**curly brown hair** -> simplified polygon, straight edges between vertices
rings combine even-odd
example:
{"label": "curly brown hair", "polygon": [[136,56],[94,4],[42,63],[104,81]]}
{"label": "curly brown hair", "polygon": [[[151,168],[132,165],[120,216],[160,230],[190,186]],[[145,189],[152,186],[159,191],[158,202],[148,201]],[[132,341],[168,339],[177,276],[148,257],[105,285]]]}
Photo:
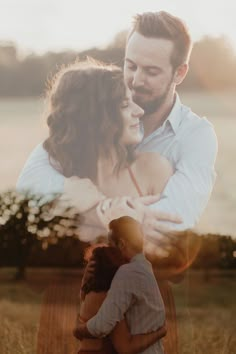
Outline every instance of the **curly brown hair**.
{"label": "curly brown hair", "polygon": [[122,146],[120,142],[120,138],[123,130],[123,123],[121,115],[121,106],[126,96],[126,90],[121,69],[113,65],[107,65],[96,61],[90,58],[83,62],[78,62],[60,70],[53,79],[48,90],[49,108],[49,113],[47,119],[47,123],[49,127],[49,136],[45,141],[43,145],[49,155],[51,163],[66,177],[77,176],[81,178],[89,178],[96,183],[97,176],[97,164],[99,156],[110,157],[111,147],[114,147],[117,155],[117,163],[113,172],[118,172],[120,168],[133,161],[134,157],[133,148]]}
{"label": "curly brown hair", "polygon": [[92,260],[95,261],[95,266],[93,274],[89,278],[83,285],[81,289],[85,295],[92,291],[99,292],[108,291],[110,287],[113,278],[115,274],[121,265],[125,264],[126,262],[121,252],[118,248],[114,247],[97,245],[98,246],[91,246],[87,251],[84,258],[88,261]]}

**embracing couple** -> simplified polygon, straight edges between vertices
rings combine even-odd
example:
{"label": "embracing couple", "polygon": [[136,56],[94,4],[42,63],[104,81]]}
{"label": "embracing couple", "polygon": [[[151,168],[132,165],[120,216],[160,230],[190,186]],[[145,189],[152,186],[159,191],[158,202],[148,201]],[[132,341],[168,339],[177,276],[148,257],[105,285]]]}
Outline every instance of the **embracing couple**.
{"label": "embracing couple", "polygon": [[[89,241],[106,232],[110,221],[124,215],[128,215],[140,222],[145,236],[145,247],[153,253],[167,255],[174,248],[178,250],[179,235],[169,233],[173,230],[182,230],[193,227],[197,222],[207,203],[215,180],[214,166],[217,148],[217,142],[213,127],[205,118],[200,118],[180,102],[176,88],[184,79],[188,71],[188,65],[191,49],[191,39],[184,23],[179,18],[163,12],[137,14],[127,39],[124,69],[124,75],[118,67],[103,64],[90,60],[71,65],[63,69],[55,76],[49,91],[49,111],[48,116],[49,136],[44,142],[35,148],[25,165],[17,184],[18,189],[49,195],[60,193],[62,199],[66,199],[80,211],[86,221],[80,227],[80,238]],[[160,288],[166,308],[173,305],[167,283],[163,282]],[[176,344],[170,341],[165,347],[166,353],[175,353]],[[166,344],[171,336],[168,329]],[[167,311],[170,317],[172,311]]]}
{"label": "embracing couple", "polygon": [[164,353],[160,339],[166,334],[164,305],[151,265],[143,253],[143,234],[141,225],[131,217],[125,216],[118,219],[111,221],[108,239],[109,246],[101,246],[93,247],[84,276],[81,289],[81,302],[78,320],[74,335],[81,340],[79,353],[101,353],[105,354],[120,353]]}

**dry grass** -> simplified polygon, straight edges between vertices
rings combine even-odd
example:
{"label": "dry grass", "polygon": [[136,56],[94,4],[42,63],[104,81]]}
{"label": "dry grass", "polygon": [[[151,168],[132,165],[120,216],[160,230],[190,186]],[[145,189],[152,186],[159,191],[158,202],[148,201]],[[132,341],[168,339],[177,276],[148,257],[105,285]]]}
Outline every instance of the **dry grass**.
{"label": "dry grass", "polygon": [[[234,333],[236,327],[235,316],[236,311],[235,298],[236,291],[235,272],[229,277],[225,277],[224,273],[220,273],[206,281],[202,273],[190,271],[179,285],[174,285],[174,291],[176,302],[179,333],[179,340],[180,354],[232,354],[235,352],[236,340]],[[42,297],[42,293],[32,289],[31,282],[16,283],[5,279],[0,286],[0,354],[32,354],[36,353],[36,343]]]}
{"label": "dry grass", "polygon": [[31,354],[36,353],[37,332],[39,321],[41,302],[42,296],[30,290],[26,283],[3,282],[0,286],[0,319],[1,317],[0,326],[0,354]]}
{"label": "dry grass", "polygon": [[206,280],[203,272],[192,272],[188,272],[184,280],[181,284],[174,286],[174,291],[175,295],[178,321],[179,333],[180,354],[201,354],[205,353],[212,354],[232,354],[235,352],[236,340],[234,333],[236,326],[236,321],[235,316],[236,310],[235,297],[236,293],[235,272],[232,272],[230,275],[224,276],[225,272],[219,272]]}

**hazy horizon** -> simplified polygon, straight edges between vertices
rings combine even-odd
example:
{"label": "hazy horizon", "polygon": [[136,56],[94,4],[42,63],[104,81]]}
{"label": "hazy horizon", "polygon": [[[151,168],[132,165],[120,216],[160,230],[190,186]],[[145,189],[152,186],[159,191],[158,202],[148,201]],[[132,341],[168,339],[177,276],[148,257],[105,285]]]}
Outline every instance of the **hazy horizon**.
{"label": "hazy horizon", "polygon": [[25,54],[33,52],[36,54],[42,54],[48,51],[53,51],[74,50],[78,51],[85,50],[92,47],[103,47],[110,43],[116,34],[121,31],[128,29],[133,17],[136,13],[147,11],[155,11],[164,10],[182,18],[187,23],[194,42],[207,35],[215,37],[226,36],[236,52],[236,35],[234,14],[236,9],[236,4],[233,0],[219,1],[214,1],[214,5],[211,1],[200,0],[196,3],[192,3],[187,0],[179,0],[177,2],[162,0],[158,1],[158,7],[156,0],[139,0],[138,3],[133,0],[129,0],[125,3],[107,0],[101,0],[97,2],[89,0],[85,3],[77,0],[71,0],[67,1],[61,0],[36,0],[32,1],[26,0],[19,2],[16,0],[0,0],[1,9],[0,16],[1,27],[0,28],[0,43],[12,42],[16,44],[21,53]]}

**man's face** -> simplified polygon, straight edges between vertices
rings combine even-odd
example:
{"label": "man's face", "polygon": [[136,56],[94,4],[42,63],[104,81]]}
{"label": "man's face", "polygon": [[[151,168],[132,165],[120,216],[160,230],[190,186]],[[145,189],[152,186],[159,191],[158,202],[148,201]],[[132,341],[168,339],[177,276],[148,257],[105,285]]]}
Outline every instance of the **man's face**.
{"label": "man's face", "polygon": [[144,109],[145,114],[151,114],[157,111],[165,100],[170,90],[174,90],[175,84],[173,81],[174,72],[170,61],[173,50],[173,44],[171,41],[164,39],[148,38],[143,36],[137,32],[134,32],[128,40],[126,48],[124,72],[125,81],[132,94],[133,100]]}
{"label": "man's face", "polygon": [[125,240],[118,242],[117,239],[112,232],[113,231],[109,231],[108,236],[108,242],[109,246],[118,248],[120,251],[125,260],[125,261],[129,262],[129,257],[127,257],[126,251],[126,247],[123,246],[127,244],[123,241]]}

